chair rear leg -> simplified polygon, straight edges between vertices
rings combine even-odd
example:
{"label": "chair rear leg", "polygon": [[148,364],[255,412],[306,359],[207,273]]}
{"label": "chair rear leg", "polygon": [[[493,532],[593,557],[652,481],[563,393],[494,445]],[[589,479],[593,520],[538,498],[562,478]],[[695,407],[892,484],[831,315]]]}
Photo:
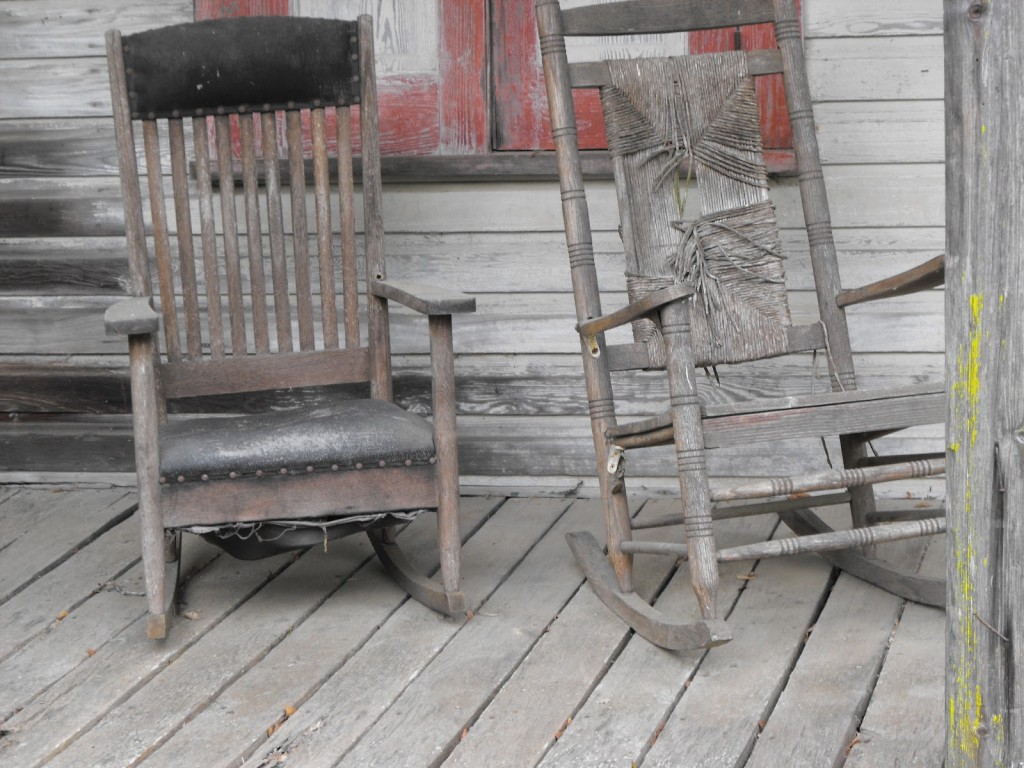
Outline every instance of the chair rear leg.
{"label": "chair rear leg", "polygon": [[[837,568],[901,597],[927,605],[945,607],[945,580],[921,575],[916,568],[891,563],[876,557],[876,544],[858,548],[818,553]],[[873,524],[872,518],[877,514],[876,501],[873,484],[849,487],[852,526],[863,527]],[[798,537],[830,533],[832,528],[809,509],[780,514],[781,519]],[[844,464],[848,468],[855,468],[868,453],[866,440],[860,435],[842,435],[840,439]]]}
{"label": "chair rear leg", "polygon": [[[872,485],[849,487],[852,521],[853,527],[863,527],[871,523],[869,519],[876,511],[875,498]],[[856,435],[842,435],[840,439],[844,466],[848,468],[857,467],[861,460],[867,457],[867,441]]]}

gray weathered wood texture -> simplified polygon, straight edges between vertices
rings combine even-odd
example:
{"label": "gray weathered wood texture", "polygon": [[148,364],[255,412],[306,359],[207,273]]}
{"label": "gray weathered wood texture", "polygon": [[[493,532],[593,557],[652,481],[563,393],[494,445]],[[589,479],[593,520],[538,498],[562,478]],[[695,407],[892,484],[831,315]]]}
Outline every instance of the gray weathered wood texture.
{"label": "gray weathered wood texture", "polygon": [[1024,273],[1022,216],[1024,212],[1024,91],[1015,72],[1022,63],[1019,42],[1024,32],[1024,10],[1017,4],[944,2],[946,42],[947,249],[950,280],[947,288],[946,365],[949,387],[948,408],[949,506],[946,695],[948,699],[946,765],[950,768],[1012,764],[1024,755],[1024,720],[1020,715],[1022,659],[1018,649],[1024,629],[1018,608],[1022,589],[1024,536],[1019,514],[1024,490],[1024,346]]}
{"label": "gray weathered wood texture", "polygon": [[[475,614],[469,620],[444,618],[406,597],[379,567],[366,540],[358,537],[257,563],[232,560],[197,538],[185,542],[181,615],[162,644],[143,638],[146,608],[140,567],[125,551],[138,549],[137,520],[104,527],[116,491],[65,486],[0,494],[0,531],[72,506],[81,511],[80,531],[88,542],[57,567],[34,578],[14,597],[0,601],[0,615],[23,625],[16,650],[0,650],[0,760],[11,766],[261,766],[288,765],[614,766],[631,765],[739,768],[745,765],[841,765],[853,766],[938,765],[942,748],[942,613],[903,602],[833,571],[812,554],[775,561],[732,563],[722,572],[726,614],[738,631],[735,642],[705,653],[665,653],[630,632],[585,588],[564,542],[565,530],[601,529],[599,502],[574,498],[569,485],[541,497],[463,496],[464,574]],[[637,589],[669,608],[695,611],[686,569],[658,559],[638,568]],[[737,546],[789,534],[769,516],[717,522],[721,541]],[[426,570],[438,567],[431,520],[421,517],[398,535],[413,560]],[[663,516],[672,502],[656,499],[639,508],[639,518]],[[939,539],[926,556],[926,567],[945,567]],[[911,563],[920,555],[904,547],[886,555]],[[866,621],[863,610],[886,606]],[[886,508],[912,510],[912,501]]]}
{"label": "gray weathered wood texture", "polygon": [[[113,19],[133,31],[191,19],[192,3],[102,0],[86,8],[71,0],[4,0],[0,13],[0,157],[0,409],[19,416],[0,430],[0,469],[129,468],[131,449],[108,426],[42,414],[126,411],[126,360],[116,340],[103,337],[102,312],[125,288],[127,272],[102,40]],[[582,460],[589,439],[561,236],[553,162],[546,181],[445,181],[411,184],[397,180],[384,186],[391,276],[430,282],[440,274],[460,274],[458,285],[478,297],[478,313],[467,326],[455,328],[457,396],[464,445],[462,473],[503,483],[509,475],[560,476],[592,472]],[[811,82],[844,282],[859,285],[921,262],[944,248],[941,15],[935,2],[804,0],[803,13]],[[852,309],[849,314],[859,374],[905,385],[942,368],[941,294]],[[794,180],[777,179],[792,306],[809,306],[807,245],[790,225],[799,209]],[[810,360],[800,374],[769,366],[755,374],[724,370],[716,398],[811,390]],[[396,333],[395,348],[405,357],[396,368],[398,397],[426,404],[426,345],[420,333]],[[595,250],[603,275],[621,274],[613,189],[605,181],[600,219],[595,215]],[[650,466],[653,477],[671,475],[670,460]],[[431,179],[444,174],[444,167],[433,167]]]}
{"label": "gray weathered wood texture", "polygon": [[[845,306],[931,288],[941,282],[941,257],[933,257],[925,268],[901,274],[852,293],[844,292],[835,248],[831,213],[820,159],[798,9],[793,0],[745,0],[711,6],[690,0],[671,3],[654,0],[562,7],[559,0],[536,0],[535,6],[552,135],[558,160],[561,205],[598,474],[606,519],[606,552],[587,533],[569,538],[583,572],[601,599],[643,637],[669,650],[708,648],[732,639],[717,610],[718,562],[812,551],[855,550],[830,555],[832,562],[901,595],[937,605],[944,602],[942,583],[869,565],[868,554],[876,543],[942,532],[945,522],[934,519],[863,529],[875,512],[874,484],[944,474],[944,458],[867,455],[871,439],[913,426],[941,424],[945,413],[944,383],[937,379],[914,391],[900,388],[868,394],[858,388]],[[778,222],[767,186],[755,76],[783,71],[816,299],[815,335],[794,332],[786,290]],[[594,255],[589,189],[581,166],[579,126],[588,119],[579,110],[575,92],[599,86],[615,182],[629,306],[609,312]],[[830,392],[808,398],[784,398],[729,405],[701,403],[693,368],[761,360],[805,350],[825,351],[829,364]],[[590,63],[568,61],[568,41],[583,37],[698,30],[721,25],[726,17],[749,23],[773,22],[777,48],[758,55],[735,52],[673,57],[641,56]],[[790,508],[783,516],[798,538],[749,547],[718,548],[712,530],[713,502],[801,495],[846,486],[854,529],[835,532],[810,512]],[[626,496],[636,449],[675,445],[682,516],[686,541],[633,542]],[[772,457],[784,455],[776,441],[801,436],[838,436],[844,470],[818,471],[816,467],[713,489],[708,482],[707,449],[761,442]],[[670,555],[687,561],[700,610],[696,624],[668,616],[635,595],[631,572],[637,555]],[[605,334],[632,322],[634,369],[666,369],[670,406],[653,419],[621,419],[611,373],[629,367]],[[690,206],[690,187],[699,192],[699,205]]]}

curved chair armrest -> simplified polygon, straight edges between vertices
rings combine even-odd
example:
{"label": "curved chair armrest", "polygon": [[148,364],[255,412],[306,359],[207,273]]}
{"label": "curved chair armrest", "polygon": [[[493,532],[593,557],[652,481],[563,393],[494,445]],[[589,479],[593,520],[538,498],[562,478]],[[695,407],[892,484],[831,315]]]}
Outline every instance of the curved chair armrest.
{"label": "curved chair armrest", "polygon": [[609,329],[624,325],[645,316],[664,305],[677,300],[693,296],[695,290],[690,284],[680,283],[650,293],[612,313],[581,322],[577,326],[577,331],[583,336],[592,337]]}
{"label": "curved chair armrest", "polygon": [[944,284],[944,253],[918,266],[888,278],[858,288],[839,291],[837,298],[837,304],[842,307],[873,300],[899,296],[938,286]]}
{"label": "curved chair armrest", "polygon": [[111,306],[105,311],[104,320],[107,335],[121,335],[126,336],[150,334],[155,333],[159,330],[160,322],[160,315],[153,309],[151,297],[133,297],[121,301]]}
{"label": "curved chair armrest", "polygon": [[398,280],[373,280],[370,284],[370,291],[375,296],[395,301],[423,314],[430,315],[445,315],[476,312],[476,298],[450,289],[410,281]]}

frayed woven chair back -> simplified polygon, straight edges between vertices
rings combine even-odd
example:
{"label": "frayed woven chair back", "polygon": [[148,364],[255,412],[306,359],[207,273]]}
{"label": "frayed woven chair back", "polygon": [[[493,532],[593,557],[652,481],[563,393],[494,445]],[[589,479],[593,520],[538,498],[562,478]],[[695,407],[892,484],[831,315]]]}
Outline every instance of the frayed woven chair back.
{"label": "frayed woven chair back", "polygon": [[[694,284],[697,294],[692,306],[692,325],[696,362],[701,365],[746,361],[786,353],[790,319],[778,226],[769,195],[761,142],[760,118],[754,84],[742,53],[608,61],[612,85],[602,88],[602,101],[610,150],[614,163],[627,265],[627,284],[631,299],[680,280]],[[637,341],[646,341],[655,367],[663,364],[663,347],[651,321],[641,321],[633,327]]]}

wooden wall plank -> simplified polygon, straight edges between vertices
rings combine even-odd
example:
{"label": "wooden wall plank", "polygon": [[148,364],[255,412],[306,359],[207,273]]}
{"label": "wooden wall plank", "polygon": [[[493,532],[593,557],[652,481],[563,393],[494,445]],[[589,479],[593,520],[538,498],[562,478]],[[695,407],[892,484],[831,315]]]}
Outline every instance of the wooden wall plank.
{"label": "wooden wall plank", "polygon": [[940,163],[944,161],[943,104],[941,100],[830,102],[817,104],[814,108],[822,162],[826,164],[910,163]]}
{"label": "wooden wall plank", "polygon": [[[915,37],[808,39],[806,45],[809,78],[814,101],[942,99],[942,37],[931,35]],[[92,57],[54,59],[16,59],[8,61],[0,72],[0,93],[11,94],[0,105],[0,118],[38,118],[63,116],[100,117],[111,114],[105,59]],[[382,81],[382,96],[387,83]]]}
{"label": "wooden wall plank", "polygon": [[74,178],[70,179],[0,179],[0,237],[42,237],[111,236],[124,234],[124,216],[117,179]]}
{"label": "wooden wall plank", "polygon": [[[445,183],[424,187],[418,184],[387,184],[385,191],[385,222],[388,233],[434,233],[439,235],[472,232],[562,231],[558,186],[548,182],[482,182],[478,183]],[[940,163],[910,164],[835,165],[824,168],[832,205],[834,226],[839,228],[924,226],[939,227],[944,223],[944,169]],[[0,179],[0,237],[114,235],[123,232],[119,185],[116,179]],[[617,206],[610,181],[591,184],[591,215],[597,229],[613,231],[617,225]],[[796,180],[780,180],[773,189],[780,225],[788,229],[803,223]],[[690,197],[695,211],[698,202]]]}
{"label": "wooden wall plank", "polygon": [[92,0],[86,4],[78,0],[4,0],[0,5],[0,59],[50,58],[105,56],[104,34],[108,29],[117,28],[128,34],[160,26],[191,21],[193,16],[193,0],[166,0],[162,2],[139,2],[135,0]]}
{"label": "wooden wall plank", "polygon": [[[457,363],[456,394],[458,413],[484,416],[519,415],[587,415],[584,384],[578,355],[520,355],[513,358],[499,354],[461,355]],[[127,363],[123,359],[110,364],[65,364],[41,359],[36,362],[0,363],[0,412],[26,414],[125,413],[129,406]],[[810,354],[740,366],[721,366],[718,379],[699,377],[698,386],[708,403],[734,402],[755,397],[774,397],[824,391],[828,385],[823,362],[815,368]],[[858,380],[861,387],[901,386],[942,377],[942,355],[934,354],[871,354],[858,357]],[[172,412],[246,412],[316,403],[321,395],[299,389],[272,393],[191,399],[170,405]],[[668,386],[660,374],[633,371],[615,375],[615,391],[621,399],[616,411],[622,417],[649,415],[666,406]],[[395,399],[400,404],[422,414],[430,411],[429,363],[424,355],[398,357],[396,362]],[[338,387],[343,391],[360,392],[358,388]]]}
{"label": "wooden wall plank", "polygon": [[[828,164],[896,163],[934,163],[943,161],[942,122],[942,102],[938,100],[903,100],[898,101],[825,102],[815,106],[823,161]],[[0,177],[71,176],[117,176],[112,122],[106,117],[52,118],[14,119],[0,122]],[[555,167],[552,162],[550,172],[553,181]]]}
{"label": "wooden wall plank", "polygon": [[[572,354],[579,350],[571,298],[566,294],[480,294],[476,313],[457,318],[454,331],[456,349],[461,354]],[[0,343],[9,354],[61,354],[65,353],[120,354],[125,340],[104,335],[102,313],[117,300],[113,297],[69,297],[39,298],[14,296],[0,298],[0,312],[6,320],[0,327]],[[853,348],[862,352],[940,352],[943,344],[943,299],[940,291],[932,291],[888,300],[880,311],[857,306],[849,310]],[[428,348],[423,318],[399,308],[392,313],[393,348],[397,354],[422,353]],[[794,323],[812,322],[817,316],[815,296],[808,292],[798,292],[789,297]],[[627,343],[633,341],[628,327],[608,332],[610,343]],[[609,295],[609,309],[626,304],[625,296]]]}
{"label": "wooden wall plank", "polygon": [[[567,292],[569,284],[568,266],[564,261],[564,236],[559,232],[528,232],[506,233],[483,232],[444,234],[397,233],[387,237],[389,273],[405,279],[445,284],[472,294]],[[123,236],[92,237],[0,238],[0,294],[42,295],[48,293],[123,293],[128,279],[127,258]],[[937,227],[839,229],[834,233],[844,285],[852,287],[878,280],[921,263],[943,251],[945,231]],[[619,290],[624,285],[622,244],[616,232],[600,231],[593,235],[600,285]],[[809,290],[812,284],[807,241],[802,229],[781,231],[788,283],[792,290]],[[496,269],[502,278],[495,280]]]}
{"label": "wooden wall plank", "polygon": [[903,0],[897,4],[887,0],[859,0],[855,4],[844,0],[808,0],[804,8],[803,23],[805,36],[809,38],[830,37],[874,37],[936,35],[942,35],[942,5],[932,0]]}
{"label": "wooden wall plank", "polygon": [[0,178],[56,176],[116,176],[118,172],[112,120],[108,118],[45,118],[25,120],[7,120],[0,122]]}
{"label": "wooden wall plank", "polygon": [[105,59],[97,57],[85,58],[35,59],[16,59],[5,61],[0,71],[0,92],[5,96],[0,101],[0,119],[67,117],[106,117],[112,112],[109,91],[109,81]]}
{"label": "wooden wall plank", "polygon": [[[460,415],[458,423],[461,474],[511,477],[526,476],[561,476],[594,477],[596,470],[589,420],[584,416],[488,416]],[[125,472],[133,468],[131,426],[127,416],[85,416],[59,421],[28,421],[0,424],[0,456],[8,456],[4,471],[53,471],[55,466],[73,467],[78,471]],[[827,468],[826,455],[818,440],[780,440],[771,454],[737,448],[717,449],[709,453],[709,469],[714,476],[772,475],[781,472],[795,472],[810,466]],[[675,477],[676,464],[671,445],[653,449],[629,452],[628,478]],[[938,429],[924,428],[886,439],[887,450],[909,453],[936,451],[942,447],[941,424]],[[832,447],[830,456],[838,455],[838,444]],[[942,479],[931,482],[941,489]]]}
{"label": "wooden wall plank", "polygon": [[941,99],[943,94],[942,55],[942,37],[938,35],[915,37],[887,37],[808,39],[805,44],[809,80],[813,101],[932,99]]}
{"label": "wooden wall plank", "polygon": [[0,293],[30,295],[59,293],[68,294],[97,294],[110,293],[123,294],[126,283],[126,260],[123,254],[113,256],[87,251],[80,254],[44,254],[0,257]]}

